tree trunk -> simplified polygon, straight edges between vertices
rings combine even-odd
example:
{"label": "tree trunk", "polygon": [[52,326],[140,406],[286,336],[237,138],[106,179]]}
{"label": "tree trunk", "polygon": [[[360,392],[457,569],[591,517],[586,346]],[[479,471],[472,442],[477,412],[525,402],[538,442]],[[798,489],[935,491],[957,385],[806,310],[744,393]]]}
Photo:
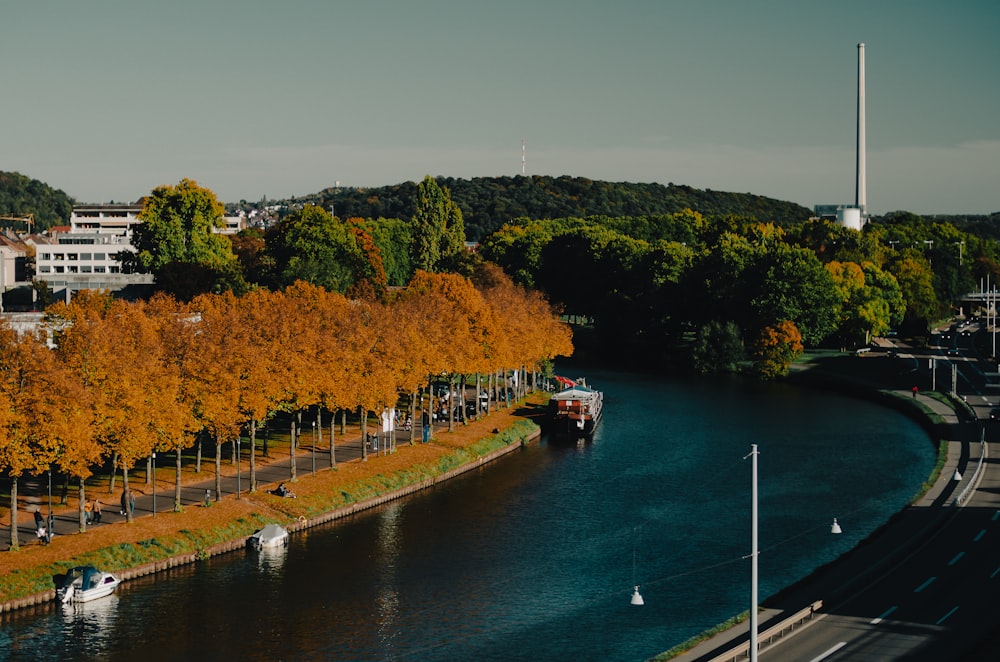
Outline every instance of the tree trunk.
{"label": "tree trunk", "polygon": [[78,506],[79,528],[79,532],[82,533],[86,531],[87,527],[85,508],[86,503],[85,484],[84,478],[80,477],[79,479],[78,496]]}
{"label": "tree trunk", "polygon": [[322,409],[318,404],[316,407],[316,422],[315,424],[317,432],[317,437],[314,441],[315,446],[317,447],[322,444],[322,433],[323,429],[322,424]]}
{"label": "tree trunk", "polygon": [[336,414],[334,413],[331,417],[330,440],[330,469],[332,470],[336,468],[335,448],[335,438],[334,434]]}
{"label": "tree trunk", "polygon": [[119,456],[117,452],[114,452],[112,458],[111,477],[109,483],[108,495],[114,493],[116,477],[117,477],[117,470],[118,460]]}
{"label": "tree trunk", "polygon": [[250,492],[255,493],[257,488],[256,479],[255,454],[257,422],[255,418],[251,418],[250,431],[250,452],[249,456],[250,478]]}
{"label": "tree trunk", "polygon": [[128,469],[123,465],[122,469],[123,485],[123,509],[125,512],[126,521],[130,523],[134,521],[132,509],[129,506],[128,496],[130,492],[129,486]]}
{"label": "tree trunk", "polygon": [[199,432],[196,446],[196,464],[195,473],[201,473],[201,467],[203,447],[205,436],[204,430]]}
{"label": "tree trunk", "polygon": [[347,410],[342,408],[341,413],[341,428],[340,432],[342,436],[346,434],[347,418]]}
{"label": "tree trunk", "polygon": [[10,551],[17,551],[19,548],[18,525],[18,475],[11,475],[11,502],[10,515],[11,519],[10,534]]}
{"label": "tree trunk", "polygon": [[360,425],[362,441],[362,461],[367,461],[367,448],[368,444],[367,433],[367,414],[363,408],[359,406],[360,421]]}
{"label": "tree trunk", "polygon": [[454,404],[455,398],[453,393],[454,391],[454,376],[450,374],[447,382],[449,391],[447,400],[448,404],[448,432],[454,432],[454,412],[455,408]]}
{"label": "tree trunk", "polygon": [[293,417],[290,427],[290,481],[294,482],[296,479],[296,465],[295,461],[296,443],[296,434],[297,430],[295,421]]}
{"label": "tree trunk", "polygon": [[175,481],[174,504],[173,512],[181,512],[182,508],[181,497],[182,475],[182,464],[181,447],[179,443],[177,450],[175,461]]}

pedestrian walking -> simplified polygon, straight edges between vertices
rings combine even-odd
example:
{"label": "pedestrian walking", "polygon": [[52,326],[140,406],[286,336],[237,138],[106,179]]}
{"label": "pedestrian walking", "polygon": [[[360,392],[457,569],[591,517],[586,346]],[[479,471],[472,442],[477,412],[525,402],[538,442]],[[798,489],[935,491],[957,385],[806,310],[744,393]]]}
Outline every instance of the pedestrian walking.
{"label": "pedestrian walking", "polygon": [[102,513],[101,508],[101,502],[95,498],[92,505],[92,513],[93,523],[96,524],[100,523]]}
{"label": "pedestrian walking", "polygon": [[915,398],[917,397],[918,389],[918,387],[917,386],[913,386],[912,389],[912,397]]}
{"label": "pedestrian walking", "polygon": [[126,514],[126,510],[128,503],[128,495],[127,491],[123,488],[120,498],[120,514],[124,517]]}
{"label": "pedestrian walking", "polygon": [[41,541],[45,541],[46,537],[46,530],[43,516],[37,506],[34,511],[34,520],[37,538]]}
{"label": "pedestrian walking", "polygon": [[86,502],[84,507],[85,515],[85,523],[88,525],[92,523],[93,517],[93,502]]}

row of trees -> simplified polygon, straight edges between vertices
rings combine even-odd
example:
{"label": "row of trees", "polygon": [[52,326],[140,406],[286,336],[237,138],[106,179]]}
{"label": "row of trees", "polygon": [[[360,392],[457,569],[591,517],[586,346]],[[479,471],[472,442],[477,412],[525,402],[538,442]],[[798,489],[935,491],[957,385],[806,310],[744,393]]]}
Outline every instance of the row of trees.
{"label": "row of trees", "polygon": [[[759,342],[772,343],[779,327],[792,346],[797,332],[805,346],[855,347],[900,326],[918,334],[925,332],[929,323],[951,313],[952,303],[974,289],[979,279],[998,277],[997,243],[961,233],[948,223],[930,223],[909,214],[892,215],[858,232],[825,220],[811,220],[786,228],[735,217],[709,219],[690,210],[664,217],[525,220],[509,224],[486,239],[479,250],[483,258],[499,264],[520,283],[543,290],[568,313],[593,319],[603,339],[635,356],[659,355],[666,348],[689,347],[688,339],[696,339],[690,355],[696,367],[708,373],[737,364],[745,347],[757,352]],[[775,372],[770,366],[760,366],[763,374]],[[723,346],[732,350],[720,356]]]}
{"label": "row of trees", "polygon": [[347,294],[384,296],[387,288],[405,286],[417,270],[471,274],[476,261],[466,250],[463,213],[433,178],[427,177],[418,185],[414,211],[408,220],[348,218],[344,220],[313,204],[301,207],[264,232],[252,229],[232,238],[217,233],[224,225],[224,208],[212,191],[184,178],[179,184],[157,187],[146,198],[131,240],[136,251],[119,254],[126,270],[154,274],[157,288],[185,300],[204,292],[232,291],[240,295],[257,287],[280,289],[302,279],[330,290]]}
{"label": "row of trees", "polygon": [[256,489],[254,464],[257,427],[277,412],[315,411],[320,430],[323,411],[352,410],[365,414],[394,406],[401,394],[414,394],[440,375],[495,374],[501,370],[533,368],[572,351],[571,336],[542,296],[514,284],[499,268],[483,265],[472,280],[455,274],[418,272],[406,288],[380,299],[352,299],[300,281],[277,293],[258,288],[238,298],[231,292],[199,295],[186,304],[162,295],[140,303],[129,303],[95,292],[82,291],[70,304],[58,303],[45,313],[45,332],[19,334],[5,323],[0,323],[0,466],[12,477],[12,548],[17,546],[17,479],[54,469],[78,480],[81,528],[84,524],[85,480],[107,459],[123,471],[124,488],[128,490],[128,470],[155,451],[177,453],[175,505],[179,509],[181,454],[202,431],[214,438],[217,487],[221,446],[247,431],[250,437],[250,490]]}

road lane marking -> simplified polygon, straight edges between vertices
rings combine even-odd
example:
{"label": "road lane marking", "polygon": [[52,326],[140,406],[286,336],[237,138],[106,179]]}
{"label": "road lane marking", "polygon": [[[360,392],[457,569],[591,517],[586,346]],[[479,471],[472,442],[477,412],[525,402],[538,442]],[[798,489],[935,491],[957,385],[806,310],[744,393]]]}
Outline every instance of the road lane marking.
{"label": "road lane marking", "polygon": [[810,662],[819,662],[824,659],[830,656],[837,651],[845,646],[846,646],[847,642],[840,642],[820,655],[812,659]]}
{"label": "road lane marking", "polygon": [[940,625],[952,615],[957,611],[958,607],[957,605],[946,614],[940,619],[936,623],[936,625]]}
{"label": "road lane marking", "polygon": [[897,606],[893,606],[888,609],[882,614],[878,617],[869,622],[873,625],[878,624],[894,612],[897,608]]}
{"label": "road lane marking", "polygon": [[990,576],[991,579],[995,577],[998,574],[1000,574],[1000,567],[997,567]]}
{"label": "road lane marking", "polygon": [[918,593],[925,589],[932,583],[936,580],[936,576],[931,577],[918,587],[914,591],[914,593]]}
{"label": "road lane marking", "polygon": [[987,530],[983,529],[974,537],[973,541],[976,542],[980,541],[984,536]]}
{"label": "road lane marking", "polygon": [[992,518],[992,521],[996,522],[999,517],[1000,519],[1000,510],[997,511],[996,510]]}
{"label": "road lane marking", "polygon": [[963,551],[964,552],[960,552],[948,563],[949,567],[954,565],[964,556],[965,552]]}

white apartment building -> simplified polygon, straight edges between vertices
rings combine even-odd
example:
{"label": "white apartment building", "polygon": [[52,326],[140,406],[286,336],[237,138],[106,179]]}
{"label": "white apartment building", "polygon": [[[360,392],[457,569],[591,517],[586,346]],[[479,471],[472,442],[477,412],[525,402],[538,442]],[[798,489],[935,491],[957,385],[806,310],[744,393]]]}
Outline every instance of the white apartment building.
{"label": "white apartment building", "polygon": [[[140,222],[138,215],[142,209],[141,204],[96,204],[73,207],[68,231],[57,231],[47,238],[35,238],[36,259],[35,263],[36,277],[48,282],[51,288],[72,290],[89,289],[118,290],[128,285],[153,284],[153,275],[140,273],[125,273],[118,255],[124,251],[136,252],[131,243],[133,227]],[[245,226],[245,217],[227,217],[225,227],[216,231],[222,233],[236,233]]]}
{"label": "white apartment building", "polygon": [[72,290],[89,289],[118,290],[131,284],[152,284],[152,274],[138,274],[124,273],[118,255],[122,251],[135,252],[131,244],[132,228],[139,221],[137,217],[142,205],[112,204],[74,206],[68,231],[56,231],[48,238],[35,238],[36,248],[35,270],[37,278],[47,281],[51,288]]}

